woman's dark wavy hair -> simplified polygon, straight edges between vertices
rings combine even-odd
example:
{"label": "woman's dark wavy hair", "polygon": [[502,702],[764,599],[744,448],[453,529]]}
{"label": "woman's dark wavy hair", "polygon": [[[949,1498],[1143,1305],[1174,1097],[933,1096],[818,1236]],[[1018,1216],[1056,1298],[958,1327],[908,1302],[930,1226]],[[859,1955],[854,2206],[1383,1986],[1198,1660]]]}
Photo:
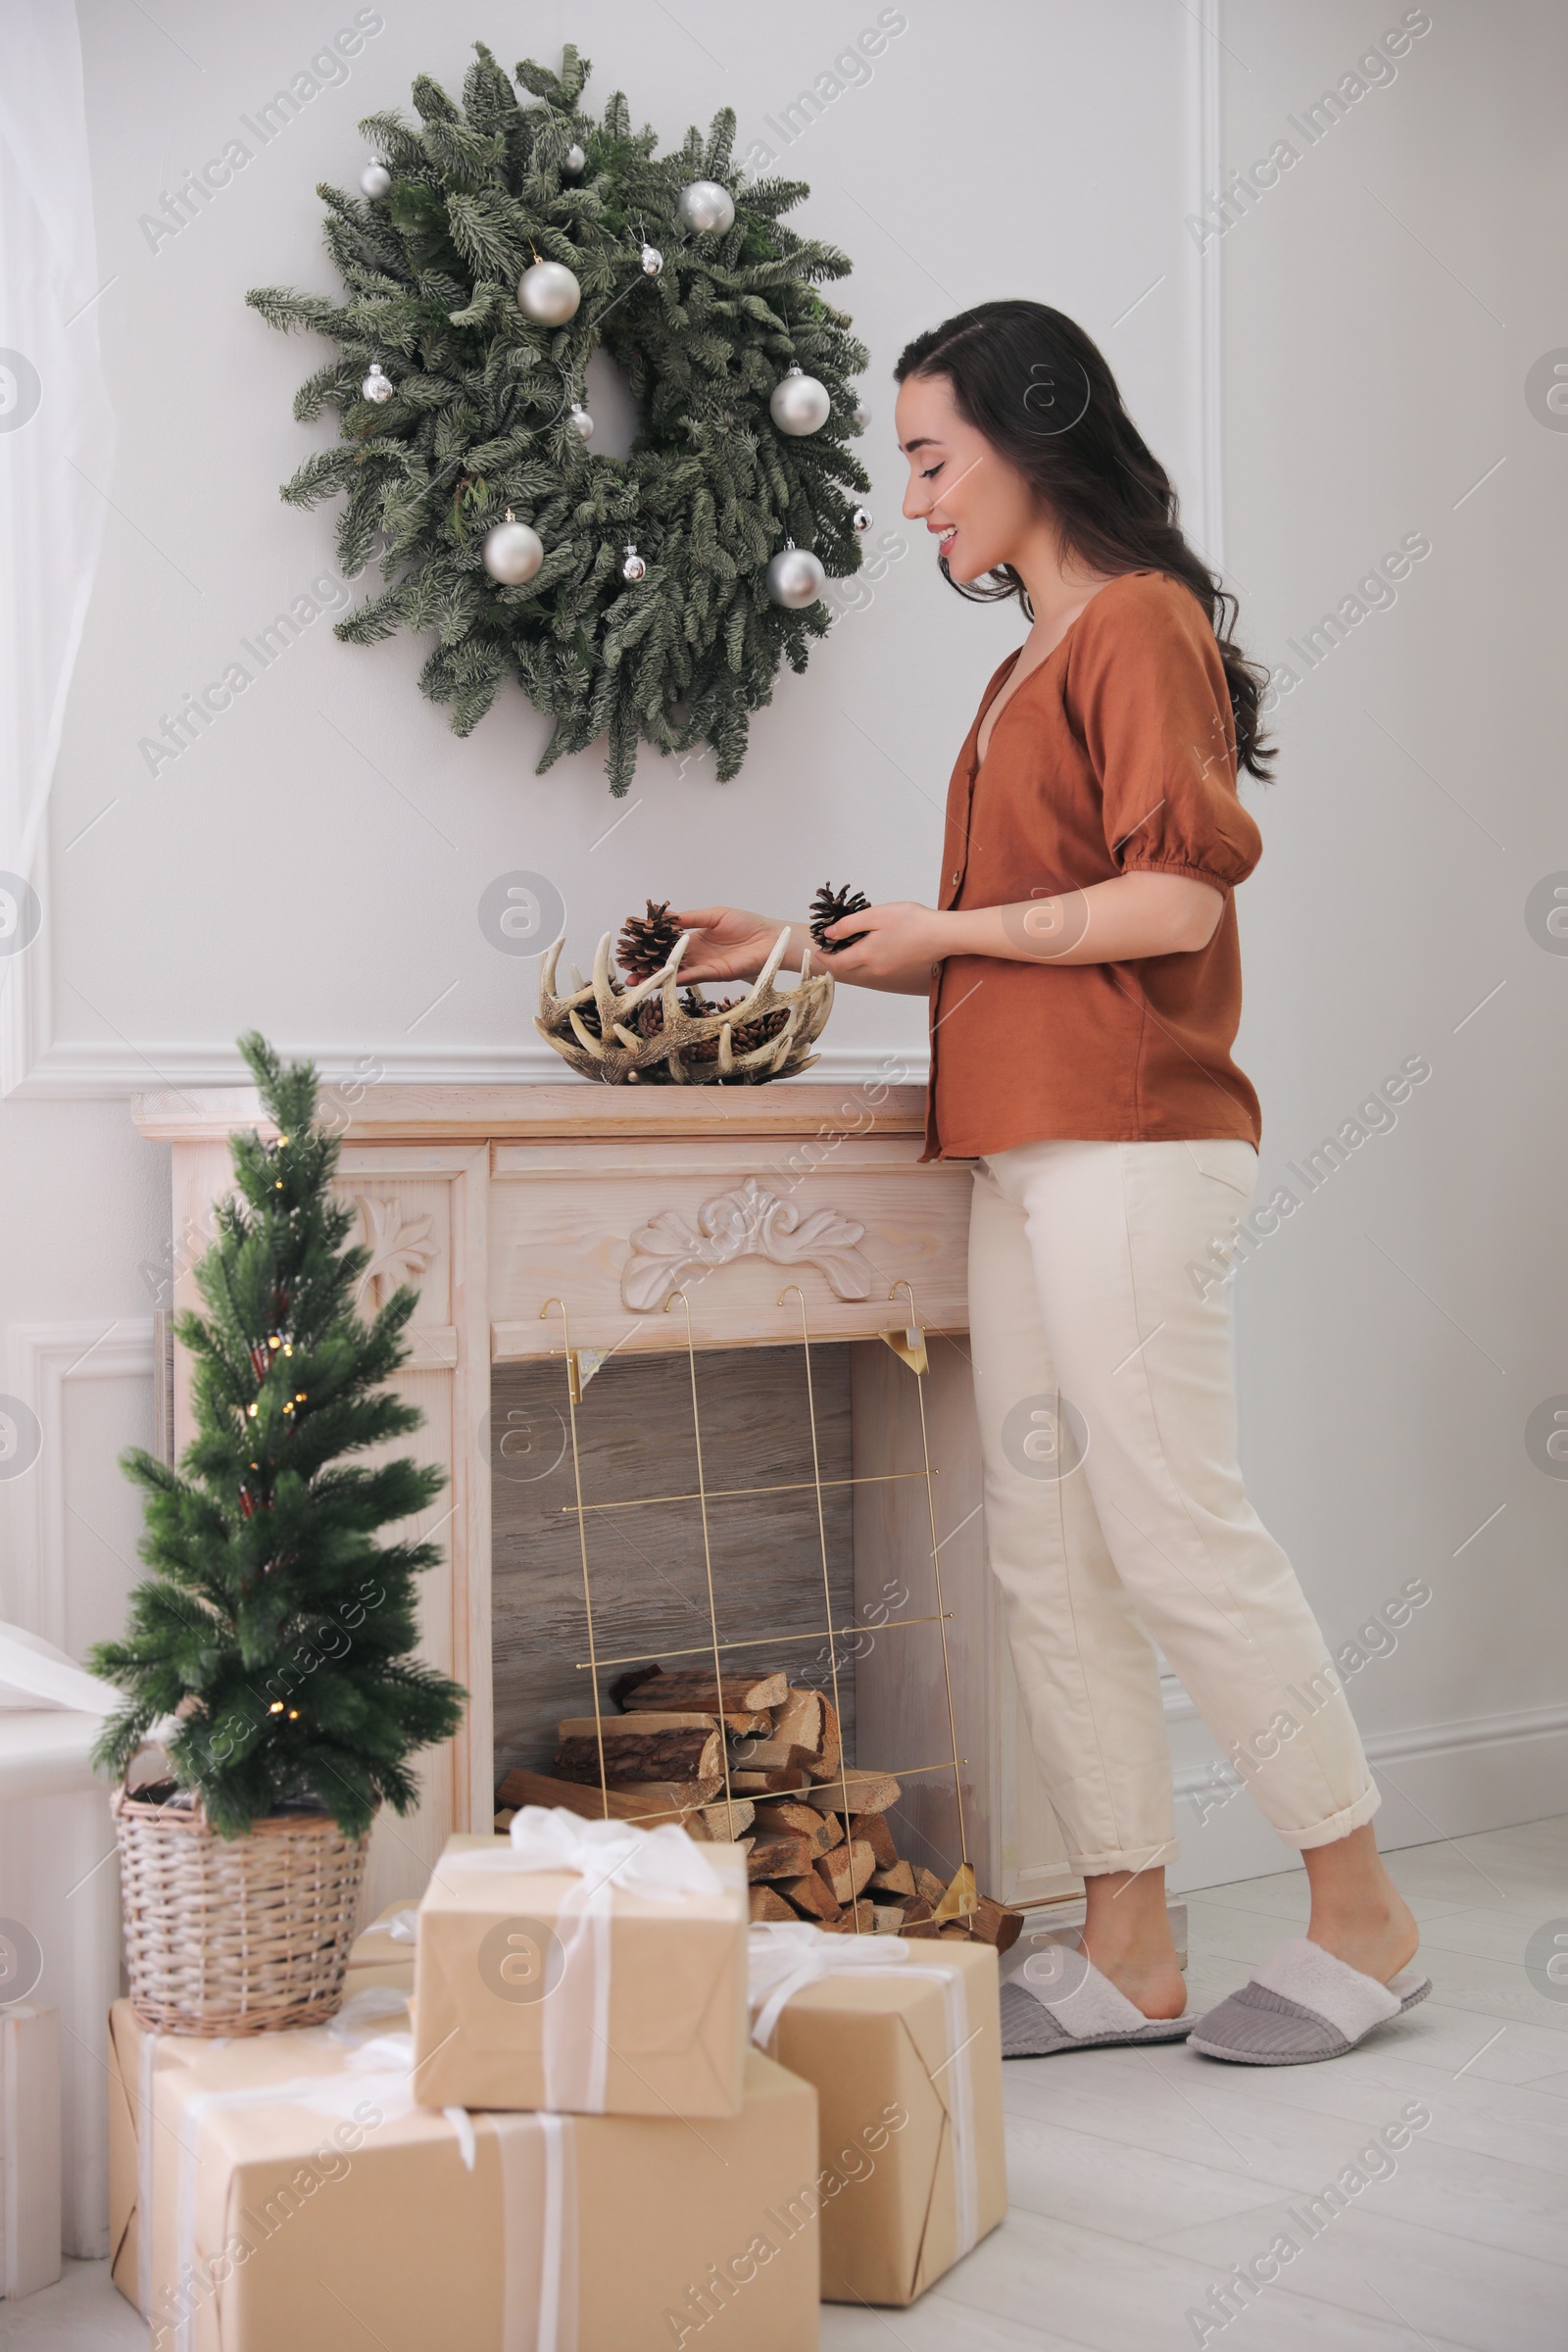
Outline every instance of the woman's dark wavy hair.
{"label": "woman's dark wavy hair", "polygon": [[[1266,781],[1275,753],[1261,733],[1260,700],[1268,675],[1233,640],[1238,602],[1189,545],[1180,527],[1178,493],[1131,420],[1103,355],[1075,321],[1049,306],[1029,300],[998,300],[965,311],[909,342],[897,365],[896,379],[942,376],[951,383],[958,412],[1032,486],[1058,523],[1063,549],[1097,572],[1112,575],[1149,567],[1189,587],[1213,626],[1228,685],[1241,767]],[[1003,565],[973,584],[953,583],[965,597],[989,602],[1015,596],[1034,618],[1025,584],[1011,565]]]}

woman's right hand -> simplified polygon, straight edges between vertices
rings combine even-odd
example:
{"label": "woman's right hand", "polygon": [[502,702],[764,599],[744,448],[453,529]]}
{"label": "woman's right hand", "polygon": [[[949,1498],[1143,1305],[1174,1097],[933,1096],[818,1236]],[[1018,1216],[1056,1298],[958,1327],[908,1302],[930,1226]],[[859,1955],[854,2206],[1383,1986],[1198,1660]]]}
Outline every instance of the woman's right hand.
{"label": "woman's right hand", "polygon": [[680,931],[696,931],[679,967],[680,981],[712,982],[754,978],[760,970],[784,929],[792,932],[783,959],[783,968],[798,969],[803,947],[810,941],[808,924],[735,907],[716,906],[682,911],[672,916]]}

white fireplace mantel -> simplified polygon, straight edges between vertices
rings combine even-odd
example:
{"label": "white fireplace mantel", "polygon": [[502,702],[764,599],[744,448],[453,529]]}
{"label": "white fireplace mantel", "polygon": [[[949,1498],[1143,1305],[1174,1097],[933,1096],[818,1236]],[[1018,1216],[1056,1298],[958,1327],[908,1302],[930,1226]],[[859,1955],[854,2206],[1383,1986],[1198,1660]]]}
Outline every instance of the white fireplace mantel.
{"label": "white fireplace mantel", "polygon": [[[747,1088],[599,1088],[585,1082],[504,1086],[373,1086],[351,1104],[326,1088],[321,1108],[343,1135],[338,1187],[356,1205],[370,1259],[364,1296],[369,1308],[405,1280],[420,1292],[400,1387],[426,1416],[416,1443],[451,1481],[421,1529],[441,1543],[446,1562],[423,1579],[423,1653],[470,1691],[466,1720],[451,1746],[426,1761],[420,1814],[379,1826],[368,1900],[417,1891],[449,1830],[487,1826],[492,1810],[489,1415],[491,1364],[561,1353],[564,1347],[601,1351],[684,1349],[687,1326],[700,1349],[798,1343],[803,1303],[811,1340],[871,1342],[917,1323],[934,1336],[924,1393],[933,1457],[940,1464],[938,1532],[971,1853],[989,1889],[1029,1897],[1069,1885],[1045,1804],[1000,1797],[1018,1780],[1014,1700],[984,1559],[978,1463],[966,1349],[967,1166],[922,1162],[923,1089],[796,1081]],[[135,1105],[140,1132],[172,1145],[174,1305],[198,1304],[191,1269],[211,1237],[213,1204],[230,1190],[229,1133],[265,1123],[254,1090],[222,1088],[147,1094]],[[860,1760],[898,1766],[947,1731],[945,1693],[885,1642],[858,1669]],[[930,1570],[924,1492],[887,1486],[856,1490],[857,1587],[873,1592],[889,1566]],[[888,1348],[856,1349],[856,1455],[872,1468],[918,1403],[913,1375]],[[191,1436],[183,1380],[175,1380],[175,1450]]]}

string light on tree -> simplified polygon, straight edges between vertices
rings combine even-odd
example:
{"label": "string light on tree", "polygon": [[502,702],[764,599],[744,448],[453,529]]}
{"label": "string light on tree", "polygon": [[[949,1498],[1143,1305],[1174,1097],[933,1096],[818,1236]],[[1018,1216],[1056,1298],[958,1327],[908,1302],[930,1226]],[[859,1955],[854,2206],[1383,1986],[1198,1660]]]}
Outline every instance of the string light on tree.
{"label": "string light on tree", "polygon": [[825,581],[824,566],[811,551],[797,548],[793,540],[788,540],[783,548],[770,560],[765,572],[766,587],[774,603],[788,610],[804,610],[819,600]]}
{"label": "string light on tree", "polygon": [[863,534],[872,527],[873,518],[868,509],[863,506],[856,506],[851,517],[852,527],[857,533]]}
{"label": "string light on tree", "polygon": [[391,174],[382,159],[373,155],[361,173],[360,184],[363,193],[368,199],[376,200],[385,198],[390,192],[393,183]]}
{"label": "string light on tree", "polygon": [[538,573],[544,558],[544,544],[530,525],[516,521],[510,507],[504,521],[492,527],[483,541],[482,558],[485,568],[502,585],[524,585]]}
{"label": "string light on tree", "polygon": [[663,255],[659,249],[645,240],[640,249],[640,263],[643,273],[650,278],[659,277],[663,267]]}
{"label": "string light on tree", "polygon": [[368,402],[380,405],[392,400],[396,387],[383,370],[379,363],[372,362],[368,372],[361,386],[362,397]]}
{"label": "string light on tree", "polygon": [[819,429],[831,414],[831,397],[826,387],[815,377],[807,374],[796,363],[774,388],[769,401],[770,416],[778,430],[795,437],[806,436]]}
{"label": "string light on tree", "polygon": [[677,203],[677,216],[683,227],[692,234],[728,232],[735,220],[735,204],[729,190],[718,181],[700,179],[689,183],[681,190]]}
{"label": "string light on tree", "polygon": [[536,261],[521,276],[517,289],[517,302],[525,316],[537,323],[550,326],[564,325],[577,313],[581,298],[581,287],[575,273],[564,265],[553,261]]}

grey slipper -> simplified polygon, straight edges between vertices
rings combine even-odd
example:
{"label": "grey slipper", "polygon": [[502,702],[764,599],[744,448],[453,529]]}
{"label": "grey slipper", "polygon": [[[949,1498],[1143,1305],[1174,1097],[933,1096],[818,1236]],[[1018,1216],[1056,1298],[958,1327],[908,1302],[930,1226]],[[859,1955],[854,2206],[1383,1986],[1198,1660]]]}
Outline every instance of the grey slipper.
{"label": "grey slipper", "polygon": [[1249,2065],[1281,2065],[1315,2062],[1347,2053],[1379,2026],[1412,2007],[1431,1993],[1431,1981],[1413,1962],[1385,1984],[1353,1968],[1303,1936],[1284,1942],[1240,1990],[1228,1996],[1194,2025],[1188,2046],[1204,2055]]}
{"label": "grey slipper", "polygon": [[1033,2058],[1078,2048],[1179,2040],[1189,2034],[1193,2021],[1185,2016],[1171,2020],[1150,2020],[1077,1949],[1051,1944],[1031,1957],[1001,1988],[1002,2057]]}

